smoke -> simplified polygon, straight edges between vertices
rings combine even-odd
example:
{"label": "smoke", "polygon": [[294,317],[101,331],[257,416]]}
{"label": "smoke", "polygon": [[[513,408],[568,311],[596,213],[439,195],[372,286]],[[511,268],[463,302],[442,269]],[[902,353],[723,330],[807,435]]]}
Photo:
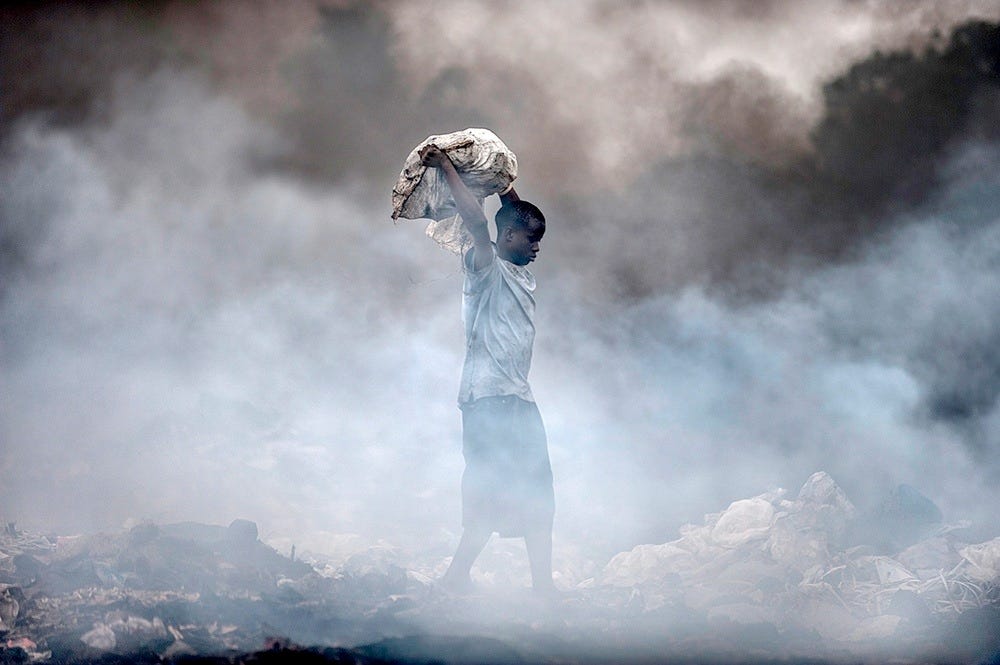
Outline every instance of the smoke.
{"label": "smoke", "polygon": [[795,487],[816,469],[828,470],[861,505],[905,481],[937,500],[947,518],[995,523],[998,356],[996,172],[996,25],[968,25],[953,37],[932,34],[994,7],[908,3],[905,17],[886,4],[694,3],[452,3],[447,12],[421,3],[336,5],[174,3],[6,10],[2,65],[10,88],[2,108],[0,346],[0,502],[7,518],[64,531],[116,527],[127,519],[258,520],[266,537],[302,538],[323,530],[450,553],[459,523],[460,431],[455,402],[462,349],[458,261],[433,246],[417,225],[388,223],[388,193],[405,153],[429,133],[489,125],[518,153],[522,171],[518,191],[544,208],[550,223],[537,267],[539,312],[533,384],[547,426],[556,479],[557,540],[596,559],[632,544],[672,538],[677,525],[773,485]]}
{"label": "smoke", "polygon": [[[365,494],[400,474],[399,462],[420,449],[427,465],[403,465],[436,474],[446,446],[428,446],[417,407],[401,412],[393,396],[414,393],[417,385],[447,385],[458,356],[458,325],[444,327],[432,316],[439,296],[417,286],[425,279],[448,274],[435,250],[418,242],[423,237],[392,228],[342,194],[319,192],[281,177],[252,174],[250,154],[269,151],[274,137],[238,107],[211,92],[197,77],[164,70],[150,79],[121,88],[108,126],[71,132],[25,121],[11,142],[3,168],[5,243],[18,250],[7,277],[3,305],[5,378],[5,509],[73,529],[126,518],[209,515],[220,521],[237,511],[277,515],[307,511],[275,486],[300,487],[305,474],[327,521],[354,526],[351,506]],[[447,429],[455,396],[443,389],[426,409],[437,417],[433,432]],[[386,514],[387,497],[363,517]],[[381,441],[393,421],[398,441]]]}
{"label": "smoke", "polygon": [[[592,324],[540,353],[541,393],[561,396],[559,412],[583,405],[586,415],[561,423],[569,431],[554,466],[590,476],[578,485],[581,527],[598,511],[602,524],[624,525],[651,543],[668,539],[677,518],[696,520],[707,495],[719,506],[769,487],[796,487],[811,468],[831,473],[859,505],[870,508],[897,483],[910,483],[936,499],[949,519],[971,518],[983,525],[995,523],[996,493],[989,480],[996,471],[997,367],[993,353],[999,314],[992,298],[1000,236],[995,209],[994,176],[962,179],[933,212],[926,212],[859,251],[851,261],[822,268],[796,271],[782,297],[735,306],[700,287],[689,287],[676,296],[655,296],[624,306],[599,325]],[[955,156],[963,171],[998,163],[996,147]],[[977,224],[964,227],[957,212],[972,207]]]}

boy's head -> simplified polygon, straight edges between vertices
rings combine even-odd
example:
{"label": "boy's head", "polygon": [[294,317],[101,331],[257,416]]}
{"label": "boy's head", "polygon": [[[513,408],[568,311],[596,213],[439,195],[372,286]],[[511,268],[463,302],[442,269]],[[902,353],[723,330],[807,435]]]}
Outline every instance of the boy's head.
{"label": "boy's head", "polygon": [[500,257],[516,265],[523,266],[534,260],[539,250],[539,244],[545,232],[545,217],[536,206],[526,201],[520,200],[503,205],[496,214],[495,220],[497,228],[497,248]]}

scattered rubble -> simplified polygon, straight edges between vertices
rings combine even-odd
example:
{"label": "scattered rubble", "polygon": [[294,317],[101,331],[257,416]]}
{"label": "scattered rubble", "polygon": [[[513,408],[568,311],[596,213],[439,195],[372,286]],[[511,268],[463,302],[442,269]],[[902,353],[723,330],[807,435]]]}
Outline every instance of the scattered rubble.
{"label": "scattered rubble", "polygon": [[[191,523],[139,525],[124,533],[65,537],[33,535],[9,525],[0,532],[0,662],[90,662],[110,658],[147,662],[258,662],[289,659],[313,662],[462,662],[616,661],[623,654],[651,661],[707,654],[719,660],[812,659],[838,661],[860,654],[907,660],[917,656],[952,662],[980,662],[1000,652],[1000,538],[977,543],[963,541],[963,528],[930,523],[937,508],[911,488],[897,495],[919,509],[918,530],[894,531],[898,550],[886,550],[885,541],[859,542],[859,522],[872,526],[829,475],[818,472],[792,498],[783,489],[736,501],[698,524],[682,526],[675,541],[639,545],[615,556],[601,568],[572,548],[557,552],[558,580],[567,593],[559,599],[536,599],[520,580],[523,552],[504,544],[481,560],[480,590],[467,596],[448,595],[433,584],[449,560],[438,551],[418,557],[381,543],[326,562],[285,557],[259,540],[256,523],[238,519],[227,527]],[[307,649],[297,644],[330,645]]]}
{"label": "scattered rubble", "polygon": [[294,635],[299,641],[360,643],[377,640],[393,627],[392,612],[379,611],[400,603],[390,595],[405,592],[410,583],[403,568],[378,568],[353,559],[335,576],[325,577],[308,564],[285,557],[258,540],[257,525],[247,520],[236,520],[228,527],[191,523],[164,525],[142,524],[125,533],[53,538],[18,531],[11,524],[0,537],[0,662],[85,661],[105,653],[129,656],[142,652],[164,660],[183,656],[249,653],[259,649],[269,634]]}

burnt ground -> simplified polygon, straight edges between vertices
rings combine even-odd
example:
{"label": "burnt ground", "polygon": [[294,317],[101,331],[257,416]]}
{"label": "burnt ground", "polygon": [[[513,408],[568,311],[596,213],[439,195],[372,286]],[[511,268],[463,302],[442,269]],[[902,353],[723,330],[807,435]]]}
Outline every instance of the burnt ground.
{"label": "burnt ground", "polygon": [[[553,663],[657,662],[850,663],[1000,663],[1000,602],[995,594],[959,612],[932,611],[919,593],[897,591],[876,616],[846,602],[842,615],[851,615],[850,634],[834,635],[827,628],[843,618],[823,614],[834,601],[787,595],[773,579],[703,602],[679,576],[669,575],[622,583],[622,559],[605,570],[603,577],[580,584],[556,598],[539,598],[525,587],[490,582],[463,596],[445,593],[423,573],[406,567],[377,549],[358,553],[332,569],[290,559],[259,541],[254,523],[238,520],[228,527],[194,524],[164,525],[144,524],[127,532],[62,538],[26,534],[9,525],[0,546],[0,663],[252,663],[285,662],[346,663]],[[749,571],[752,557],[738,564]],[[783,612],[763,612],[781,606]]]}

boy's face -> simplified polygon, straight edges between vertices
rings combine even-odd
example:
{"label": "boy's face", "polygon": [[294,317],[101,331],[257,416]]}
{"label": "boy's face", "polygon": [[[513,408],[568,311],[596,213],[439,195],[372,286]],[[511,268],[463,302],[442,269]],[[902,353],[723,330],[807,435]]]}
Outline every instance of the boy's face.
{"label": "boy's face", "polygon": [[513,228],[507,229],[504,235],[506,259],[516,265],[523,266],[535,260],[539,250],[539,244],[545,232],[545,223],[533,218],[531,218],[527,229]]}

